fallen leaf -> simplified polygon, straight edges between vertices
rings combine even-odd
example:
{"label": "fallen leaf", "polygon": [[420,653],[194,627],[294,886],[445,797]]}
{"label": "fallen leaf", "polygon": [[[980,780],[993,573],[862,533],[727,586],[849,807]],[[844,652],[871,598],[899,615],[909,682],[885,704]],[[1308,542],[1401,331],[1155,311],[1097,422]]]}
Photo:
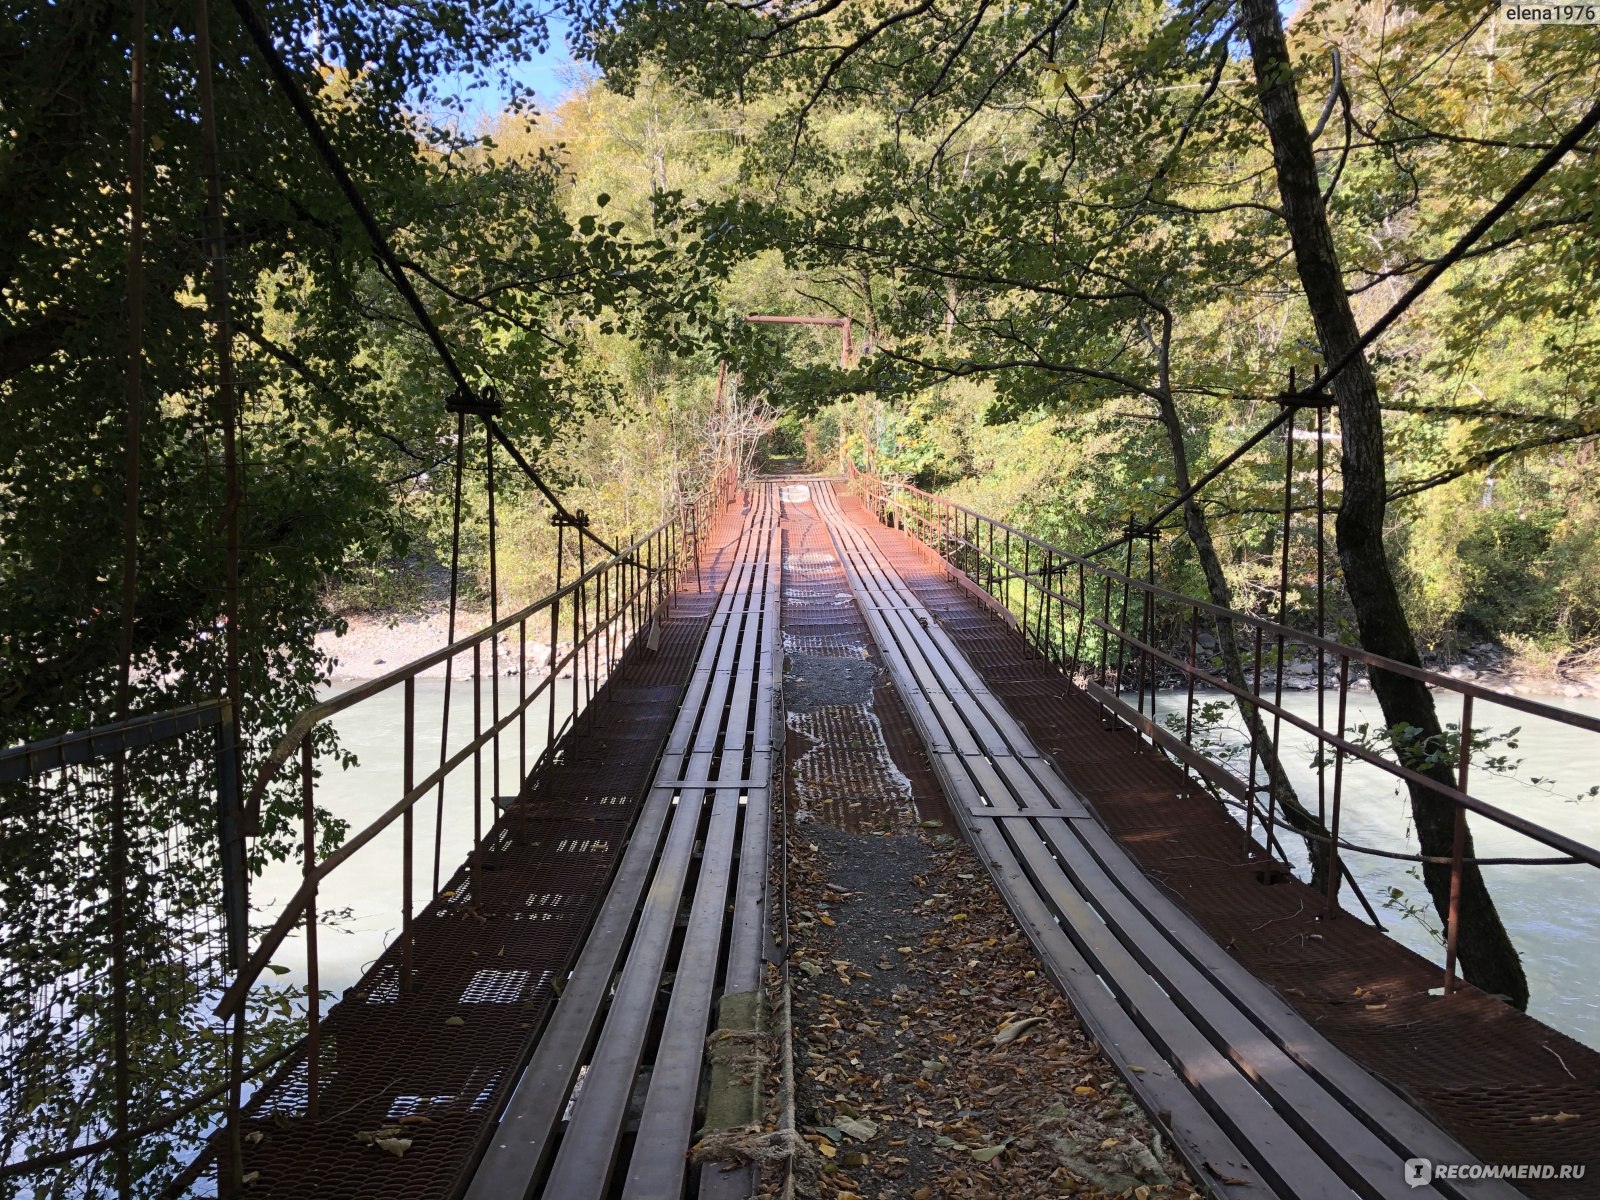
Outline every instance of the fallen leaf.
{"label": "fallen leaf", "polygon": [[1000,1155],[1005,1149],[1007,1142],[1003,1142],[998,1145],[979,1148],[969,1151],[973,1160],[980,1163],[988,1163]]}
{"label": "fallen leaf", "polygon": [[1580,1114],[1559,1111],[1553,1114],[1540,1114],[1532,1116],[1528,1119],[1533,1122],[1551,1122],[1560,1123],[1580,1119]]}
{"label": "fallen leaf", "polygon": [[877,1136],[880,1131],[877,1123],[865,1118],[843,1118],[838,1121],[837,1126],[842,1133],[859,1141],[870,1141]]}
{"label": "fallen leaf", "polygon": [[405,1138],[383,1138],[375,1140],[374,1145],[396,1158],[401,1158],[412,1145],[412,1140]]}
{"label": "fallen leaf", "polygon": [[451,1016],[445,1020],[444,1025],[451,1027],[460,1027],[465,1025],[464,1019],[459,1016]]}
{"label": "fallen leaf", "polygon": [[1036,1016],[1016,1021],[1002,1027],[993,1037],[993,1044],[997,1046],[1004,1045],[1014,1040],[1029,1030],[1045,1022],[1047,1018]]}

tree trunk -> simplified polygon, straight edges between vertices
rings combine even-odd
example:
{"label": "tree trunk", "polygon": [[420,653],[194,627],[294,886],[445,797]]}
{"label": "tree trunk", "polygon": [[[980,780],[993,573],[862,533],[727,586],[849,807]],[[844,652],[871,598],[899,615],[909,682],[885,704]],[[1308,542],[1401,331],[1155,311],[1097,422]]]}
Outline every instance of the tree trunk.
{"label": "tree trunk", "polygon": [[[1340,363],[1359,341],[1359,331],[1350,306],[1322,198],[1312,144],[1299,108],[1281,16],[1275,0],[1240,0],[1257,79],[1262,115],[1273,147],[1278,188],[1300,278],[1327,363]],[[1421,661],[1383,546],[1386,482],[1382,418],[1376,382],[1364,355],[1358,355],[1331,381],[1341,423],[1343,496],[1336,523],[1338,553],[1364,648],[1414,666]],[[1527,1007],[1528,987],[1521,963],[1477,866],[1467,865],[1461,879],[1459,953],[1465,978],[1484,990],[1504,996],[1519,1009]],[[1418,728],[1422,744],[1437,743],[1441,729],[1431,694],[1421,682],[1388,672],[1372,671],[1372,684],[1390,729],[1403,725]],[[1453,845],[1454,805],[1430,789],[1410,786],[1412,810],[1423,855],[1449,858]],[[1423,865],[1424,881],[1440,914],[1449,919],[1450,868],[1440,862]],[[1455,783],[1449,768],[1433,768],[1429,773],[1443,784]],[[1474,855],[1469,831],[1465,854]]]}
{"label": "tree trunk", "polygon": [[[1314,835],[1305,838],[1312,873],[1311,884],[1316,889],[1325,892],[1329,859],[1329,832],[1316,815],[1303,807],[1283,768],[1258,707],[1236,697],[1237,707],[1247,727],[1283,819],[1300,833]],[[1183,507],[1186,530],[1197,555],[1212,604],[1232,610],[1233,598],[1204,513],[1196,499],[1190,496]],[[1182,424],[1170,393],[1164,393],[1156,399],[1161,421],[1167,435],[1174,468],[1174,483],[1180,494],[1189,492],[1191,480]],[[1216,628],[1223,675],[1235,687],[1248,691],[1252,682],[1246,673],[1233,621],[1218,618]]]}

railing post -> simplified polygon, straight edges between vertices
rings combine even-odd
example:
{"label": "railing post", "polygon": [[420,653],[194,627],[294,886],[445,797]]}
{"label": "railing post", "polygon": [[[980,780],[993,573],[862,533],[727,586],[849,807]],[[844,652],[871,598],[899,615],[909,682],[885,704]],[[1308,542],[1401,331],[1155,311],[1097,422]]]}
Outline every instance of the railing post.
{"label": "railing post", "polygon": [[[573,724],[578,726],[578,715],[581,710],[578,703],[579,695],[583,698],[582,709],[589,707],[590,691],[594,685],[594,669],[589,662],[589,584],[584,583],[584,576],[590,568],[584,550],[584,530],[578,529],[578,591],[573,594]],[[579,674],[586,676],[579,687]],[[578,512],[579,521],[585,515]]]}
{"label": "railing post", "polygon": [[[1342,878],[1339,833],[1341,810],[1344,751],[1341,745],[1335,748],[1329,844],[1327,895],[1327,915],[1330,920],[1339,914],[1338,894]],[[1341,653],[1340,659],[1336,736],[1342,743],[1346,720],[1350,659]]]}
{"label": "railing post", "polygon": [[[1198,641],[1199,607],[1191,605],[1191,613],[1186,691],[1185,726],[1184,743],[1192,747],[1193,739],[1193,726],[1196,680],[1196,673],[1198,665]],[[1189,773],[1190,769],[1186,764],[1185,773]]]}
{"label": "railing post", "polygon": [[[1133,545],[1132,530],[1134,526],[1134,515],[1129,513],[1129,532],[1122,585],[1122,597],[1117,639],[1117,660],[1113,694],[1119,699],[1125,686],[1124,669],[1129,612]],[[1120,719],[1112,709],[1113,722],[1120,722]]]}
{"label": "railing post", "polygon": [[[313,1120],[317,1119],[320,1066],[320,993],[318,969],[316,887],[314,883],[306,901],[307,1014],[306,1062],[307,1066],[307,1118]],[[303,842],[303,875],[309,879],[314,876],[316,867],[314,789],[314,754],[309,731],[301,744],[301,775]]]}
{"label": "railing post", "polygon": [[[1263,632],[1260,625],[1255,625],[1253,671],[1248,718],[1250,747],[1243,851],[1246,861],[1252,858],[1251,839],[1254,819],[1258,800],[1256,782],[1257,763],[1261,756],[1260,734],[1264,732],[1260,718],[1258,703],[1261,691],[1262,644]],[[1266,836],[1272,836],[1269,829]]]}
{"label": "railing post", "polygon": [[519,688],[519,761],[518,792],[520,796],[528,775],[527,760],[527,619],[525,615],[519,622],[519,655],[518,666]]}
{"label": "railing post", "polygon": [[540,757],[546,764],[547,768],[553,757],[556,723],[556,708],[558,692],[558,674],[557,670],[560,627],[561,592],[564,561],[564,526],[552,518],[558,532],[558,541],[556,563],[555,598],[550,606],[547,696],[547,739]]}
{"label": "railing post", "polygon": [[[1078,665],[1081,660],[1082,641],[1087,621],[1086,598],[1086,576],[1084,563],[1080,560],[1077,565],[1078,599],[1078,615],[1072,655],[1070,662],[1069,673],[1075,678]],[[1085,676],[1087,681],[1088,674],[1086,670]]]}
{"label": "railing post", "polygon": [[[1454,821],[1446,951],[1444,991],[1448,995],[1455,990],[1455,973],[1460,921],[1460,901],[1467,825],[1465,808],[1457,802],[1454,809]],[[1463,697],[1458,760],[1457,789],[1466,794],[1470,763],[1471,733],[1473,697],[1467,692]]]}
{"label": "railing post", "polygon": [[482,641],[473,643],[473,846],[470,861],[470,885],[475,904],[481,897],[480,865],[482,834],[482,793],[483,775],[481,759],[482,747],[478,743],[482,736],[481,655]]}
{"label": "railing post", "polygon": [[[402,918],[400,992],[407,995],[411,993],[413,968],[413,908],[414,805],[406,808],[403,815],[402,838],[403,873],[402,878]],[[415,675],[406,677],[404,685],[403,790],[408,796],[414,787],[415,725]]]}
{"label": "railing post", "polygon": [[[1024,552],[1024,562],[1022,596],[1022,627],[1026,638],[1026,631],[1030,628],[1029,615],[1029,596],[1030,580],[1029,573],[1031,565],[1031,542],[1025,538],[1023,542]],[[1008,545],[1008,573],[1007,592],[1009,597],[1011,565]]]}
{"label": "railing post", "polygon": [[[114,1037],[113,1055],[114,1129],[119,1140],[129,1132],[131,1099],[129,1021],[127,881],[127,819],[129,788],[126,750],[120,750],[113,764],[109,896],[112,963],[111,972]],[[130,1143],[120,1140],[116,1152],[116,1185],[118,1197],[125,1200],[132,1194]]]}

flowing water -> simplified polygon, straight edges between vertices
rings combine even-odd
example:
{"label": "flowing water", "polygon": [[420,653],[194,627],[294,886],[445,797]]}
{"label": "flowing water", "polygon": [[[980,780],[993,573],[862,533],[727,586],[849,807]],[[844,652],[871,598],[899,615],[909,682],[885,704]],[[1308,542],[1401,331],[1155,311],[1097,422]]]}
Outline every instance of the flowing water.
{"label": "flowing water", "polygon": [[[1484,875],[1505,924],[1522,957],[1531,990],[1530,1013],[1579,1041],[1600,1049],[1600,870],[1587,865],[1550,866],[1485,866]],[[1478,701],[1471,720],[1475,729],[1501,735],[1519,727],[1515,749],[1497,745],[1493,752],[1521,762],[1514,772],[1491,773],[1475,762],[1468,787],[1474,796],[1589,845],[1600,845],[1600,798],[1578,798],[1600,781],[1600,736]],[[1351,871],[1394,938],[1442,966],[1444,955],[1437,917],[1415,864],[1346,852]],[[1373,766],[1345,761],[1340,837],[1345,842],[1395,851],[1417,852],[1408,796],[1393,777]],[[1479,857],[1555,857],[1557,852],[1478,815],[1468,819]],[[1303,805],[1317,811],[1318,782],[1310,736],[1284,723],[1284,765]],[[1376,699],[1369,693],[1351,693],[1348,704],[1346,729],[1368,724],[1375,732],[1385,727]],[[1283,708],[1314,723],[1317,719],[1317,692],[1286,692]],[[1280,830],[1282,846],[1300,878],[1307,878],[1304,840]],[[1600,700],[1534,697],[1545,704],[1600,717]],[[1232,747],[1246,746],[1232,702],[1225,707],[1234,729],[1219,732],[1219,740]],[[1440,696],[1441,720],[1459,720],[1459,697]],[[1183,713],[1182,692],[1161,696],[1158,711]],[[1326,728],[1336,721],[1336,694],[1324,694]],[[1359,904],[1346,884],[1341,904],[1356,912]],[[1230,700],[1224,693],[1197,693],[1197,702]],[[1332,766],[1326,770],[1326,797],[1332,802]],[[1234,770],[1244,775],[1247,761],[1237,761]]]}
{"label": "flowing water", "polygon": [[[399,932],[401,903],[402,822],[397,820],[325,879],[318,895],[319,988],[339,997]],[[404,688],[396,686],[331,718],[343,747],[356,755],[359,764],[346,770],[324,763],[316,792],[318,804],[348,824],[348,834],[356,834],[397,802],[403,794]],[[440,889],[473,848],[475,771],[470,759],[455,768],[445,783],[441,819],[435,795],[426,796],[415,805],[413,896],[418,909],[434,894],[434,844],[438,829]],[[420,781],[439,766],[445,683],[441,678],[417,680],[415,708],[416,749],[414,780]],[[299,862],[272,862],[251,887],[255,922],[270,924],[301,883]],[[448,744],[453,755],[472,740],[474,727],[473,681],[456,679],[451,686]],[[498,795],[516,795],[521,780],[519,727],[515,723],[500,736]],[[280,982],[304,987],[307,949],[302,928],[289,937],[275,957]],[[546,743],[550,713],[548,693],[528,707],[525,758],[530,767]],[[485,833],[495,820],[494,755],[487,746],[481,755],[481,821]],[[562,679],[554,691],[557,732],[573,708],[570,679]],[[502,718],[518,704],[518,679],[498,679]],[[493,678],[482,681],[482,725],[491,725]],[[332,697],[355,684],[336,681],[323,696]]]}
{"label": "flowing water", "polygon": [[[1579,1040],[1600,1048],[1600,871],[1587,866],[1491,866],[1484,873],[1529,975],[1534,1015]],[[1600,780],[1600,737],[1524,717],[1514,711],[1479,703],[1473,725],[1500,733],[1521,725],[1517,749],[1506,752],[1523,763],[1514,775],[1493,776],[1475,768],[1473,794],[1588,844],[1600,844],[1600,799],[1574,799]],[[319,911],[333,919],[319,928],[320,985],[336,996],[355,981],[399,929],[401,828],[398,821],[329,877],[320,892]],[[402,793],[403,695],[398,686],[333,718],[341,739],[361,764],[345,772],[329,766],[318,784],[318,800],[356,832],[393,804]],[[1434,961],[1443,961],[1437,921],[1413,864],[1350,853],[1351,869],[1394,937]],[[1367,765],[1346,763],[1340,835],[1354,844],[1416,851],[1407,798],[1390,777]],[[440,854],[440,887],[472,848],[474,771],[470,762],[457,768],[445,789]],[[424,680],[417,684],[417,779],[437,765],[444,681]],[[419,905],[432,894],[435,800],[427,797],[416,806],[415,896]],[[271,920],[299,883],[299,864],[271,865],[252,891],[258,920]],[[1483,818],[1472,818],[1477,851],[1482,856],[1549,856],[1552,852]],[[1285,764],[1304,804],[1317,808],[1317,780],[1308,738],[1285,726]],[[452,752],[469,740],[474,723],[471,681],[453,684],[450,742]],[[304,985],[305,945],[298,931],[276,956],[286,983]],[[500,793],[513,794],[519,778],[519,745],[515,725],[502,739]],[[542,699],[528,713],[527,762],[544,746],[549,708]],[[1358,692],[1351,695],[1347,725],[1383,724],[1374,698]],[[483,826],[492,823],[492,756],[486,752],[482,762]],[[1291,692],[1284,707],[1311,720],[1316,719],[1316,693]],[[1600,701],[1549,698],[1545,702],[1600,716]],[[1303,876],[1304,842],[1285,835],[1282,847]],[[500,679],[502,714],[516,703],[516,679]],[[571,711],[571,690],[557,687],[557,727]],[[1182,693],[1162,699],[1162,707],[1182,706]],[[491,687],[484,681],[483,708],[487,725]],[[1331,724],[1335,701],[1329,695],[1326,710]],[[1357,904],[1346,886],[1344,905]]]}

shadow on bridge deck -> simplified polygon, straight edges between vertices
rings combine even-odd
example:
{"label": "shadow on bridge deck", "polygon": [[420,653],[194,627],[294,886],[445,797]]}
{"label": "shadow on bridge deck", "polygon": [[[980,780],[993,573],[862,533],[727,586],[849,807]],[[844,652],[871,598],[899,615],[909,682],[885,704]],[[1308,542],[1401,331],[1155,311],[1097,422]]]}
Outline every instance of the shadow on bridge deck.
{"label": "shadow on bridge deck", "polygon": [[[504,811],[486,836],[478,895],[464,863],[414,919],[416,969],[412,994],[401,997],[398,940],[323,1019],[318,1118],[308,1117],[304,1061],[271,1079],[254,1093],[246,1112],[244,1170],[256,1174],[244,1192],[251,1197],[447,1197],[461,1194],[546,1023],[611,884],[642,798],[688,682],[743,530],[744,516],[735,506],[708,531],[697,575],[686,574],[667,611],[656,650],[636,644],[561,741],[547,768],[526,781],[520,801]],[[359,1144],[359,1139],[399,1123],[412,1145],[400,1159]]]}
{"label": "shadow on bridge deck", "polygon": [[[1525,1183],[1540,1199],[1600,1194],[1600,1056],[1471,988],[1434,997],[1437,969],[1353,917],[1329,922],[1305,885],[1246,862],[1240,828],[1172,762],[1118,727],[921,544],[881,525],[856,501],[818,480],[810,541],[789,547],[791,568],[832,555],[846,588],[895,684],[882,734],[906,761],[908,712],[953,811],[1050,972],[1156,1121],[1176,1137],[1200,1185],[1233,1197],[1404,1197],[1401,1163],[1414,1150],[1489,1161],[1593,1164],[1588,1180]],[[734,991],[753,989],[765,943],[765,848],[770,814],[779,540],[776,487],[756,486],[712,530],[701,584],[680,589],[658,650],[632,653],[563,744],[554,764],[494,826],[476,895],[464,867],[416,920],[426,973],[402,1002],[388,953],[327,1018],[320,1119],[273,1120],[274,1110],[303,1111],[303,1066],[266,1085],[252,1102],[251,1195],[499,1197],[748,1197],[756,1185],[751,1172],[690,1171],[684,1160],[718,1062],[705,1045]],[[405,1158],[350,1151],[353,1137],[409,1117]],[[790,631],[825,648],[840,634],[820,608]],[[1501,1184],[1475,1183],[1419,1193],[1482,1200],[1513,1194]],[[808,594],[803,571],[792,570],[786,598]]]}
{"label": "shadow on bridge deck", "polygon": [[1250,975],[1266,984],[1314,1030],[1423,1112],[1482,1162],[1586,1165],[1582,1180],[1521,1180],[1519,1188],[1536,1197],[1600,1196],[1600,1054],[1470,986],[1439,995],[1439,968],[1354,916],[1325,921],[1321,895],[1289,875],[1260,869],[1271,858],[1259,843],[1247,862],[1240,827],[1217,801],[1193,783],[1178,766],[1118,722],[1033,650],[988,599],[952,576],[945,562],[907,534],[885,527],[856,498],[838,490],[839,518],[861,534],[872,553],[896,574],[959,651],[977,683],[996,695],[1131,859]]}

